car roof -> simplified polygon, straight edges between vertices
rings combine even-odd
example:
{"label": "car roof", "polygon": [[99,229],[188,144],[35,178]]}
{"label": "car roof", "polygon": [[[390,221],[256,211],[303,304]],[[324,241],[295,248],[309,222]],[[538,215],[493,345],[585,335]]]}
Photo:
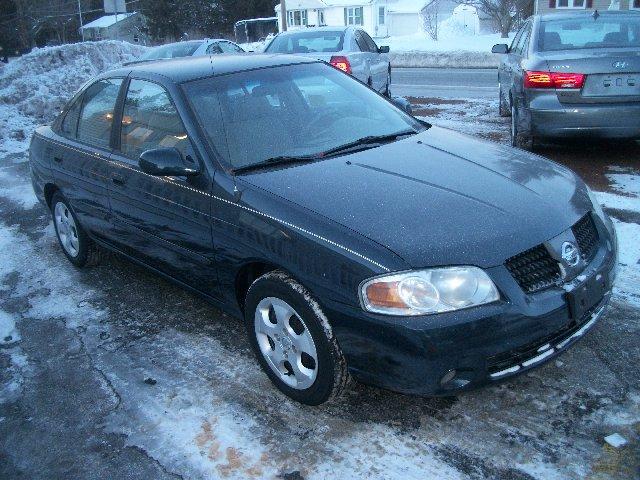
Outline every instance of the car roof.
{"label": "car roof", "polygon": [[291,30],[288,30],[284,32],[280,32],[277,36],[286,36],[304,33],[317,31],[322,32],[345,32],[349,30],[355,29],[356,27],[350,25],[348,26],[327,26],[319,27],[303,28]]}
{"label": "car roof", "polygon": [[[566,18],[577,18],[592,17],[596,11],[586,11],[564,11],[560,13],[549,13],[537,15],[541,22]],[[598,15],[603,18],[618,16],[640,16],[640,12],[626,11],[611,11],[607,10],[605,11],[597,11]]]}
{"label": "car roof", "polygon": [[264,54],[240,54],[238,55],[208,55],[193,57],[184,57],[151,61],[122,68],[104,73],[101,77],[124,76],[130,73],[134,75],[137,73],[142,74],[161,75],[176,83],[181,83],[205,77],[239,72],[249,70],[294,64],[313,63],[320,63],[317,59],[292,55]]}

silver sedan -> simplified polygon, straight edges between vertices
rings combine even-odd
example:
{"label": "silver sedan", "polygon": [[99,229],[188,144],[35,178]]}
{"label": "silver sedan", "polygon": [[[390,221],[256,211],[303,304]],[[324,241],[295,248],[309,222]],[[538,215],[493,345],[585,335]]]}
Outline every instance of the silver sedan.
{"label": "silver sedan", "polygon": [[590,137],[640,139],[640,13],[607,11],[600,13],[596,11],[542,15],[537,15],[528,19],[516,35],[511,45],[501,44],[493,46],[493,52],[504,54],[499,70],[500,100],[500,115],[511,116],[511,136],[513,146],[529,149],[533,148],[535,140],[543,138]]}
{"label": "silver sedan", "polygon": [[307,56],[325,61],[343,70],[374,89],[388,96],[390,95],[391,71],[390,61],[388,57],[389,47],[385,46],[378,47],[372,38],[361,28],[349,26],[347,27],[323,27],[299,29],[280,33],[266,46],[264,53],[293,54]]}

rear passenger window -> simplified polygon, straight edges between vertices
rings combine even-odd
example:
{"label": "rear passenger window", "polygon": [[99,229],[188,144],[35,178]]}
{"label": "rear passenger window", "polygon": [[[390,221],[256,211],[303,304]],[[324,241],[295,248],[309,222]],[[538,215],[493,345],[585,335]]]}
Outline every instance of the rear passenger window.
{"label": "rear passenger window", "polygon": [[123,154],[136,160],[146,150],[163,147],[176,147],[185,157],[188,153],[189,140],[182,122],[166,90],[158,84],[142,80],[133,79],[130,83],[123,111],[121,139],[121,149]]}
{"label": "rear passenger window", "polygon": [[87,88],[83,95],[83,104],[79,122],[77,136],[78,140],[97,147],[108,148],[110,144],[111,129],[114,109],[122,79],[104,79],[96,82]]}
{"label": "rear passenger window", "polygon": [[69,138],[76,138],[76,133],[78,121],[80,110],[82,103],[82,96],[74,102],[68,110],[61,124],[61,133],[65,136]]}

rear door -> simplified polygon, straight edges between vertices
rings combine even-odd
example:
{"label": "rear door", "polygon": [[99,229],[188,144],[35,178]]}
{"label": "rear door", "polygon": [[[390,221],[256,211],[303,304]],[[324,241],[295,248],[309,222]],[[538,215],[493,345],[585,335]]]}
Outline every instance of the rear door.
{"label": "rear door", "polygon": [[116,103],[124,78],[108,78],[96,81],[87,87],[84,91],[72,104],[61,121],[59,131],[61,141],[56,141],[52,148],[52,159],[51,166],[56,183],[70,203],[83,227],[90,231],[95,235],[102,236],[108,235],[110,228],[110,215],[108,198],[109,172],[109,158],[112,152],[111,147],[112,126]]}
{"label": "rear door", "polygon": [[370,61],[370,70],[374,88],[378,91],[382,91],[386,85],[388,66],[387,56],[379,53],[378,47],[374,41],[365,31],[361,31],[361,34],[368,48]]}
{"label": "rear door", "polygon": [[598,104],[630,102],[640,102],[640,15],[610,15],[604,14],[596,19],[572,19],[541,22],[542,42],[539,46],[551,72],[585,74],[582,89],[557,89],[558,99],[563,103],[571,104],[592,103]]}
{"label": "rear door", "polygon": [[[132,255],[140,257],[148,264],[167,274],[212,296],[217,296],[217,275],[214,265],[210,218],[212,179],[191,141],[191,136],[182,119],[186,112],[179,109],[166,88],[159,83],[146,79],[132,78],[129,83],[122,108],[120,133],[112,159],[113,167],[110,190],[110,201],[119,248]],[[186,165],[200,170],[202,174],[192,177],[154,176],[143,173],[138,165],[140,154],[147,150],[161,147],[176,148],[181,154]]]}
{"label": "rear door", "polygon": [[354,30],[347,30],[345,33],[345,43],[349,34],[351,37],[349,38],[350,50],[348,56],[352,71],[352,75],[364,83],[367,83],[369,78],[369,67],[370,61],[368,48],[364,39],[360,34],[359,28]]}
{"label": "rear door", "polygon": [[523,59],[527,57],[527,50],[531,29],[531,22],[529,21],[522,26],[514,40],[508,54],[506,56],[505,68],[506,72],[504,74],[507,80],[507,84],[511,86],[511,90],[514,98],[519,98],[523,90],[523,82],[524,72],[522,64]]}

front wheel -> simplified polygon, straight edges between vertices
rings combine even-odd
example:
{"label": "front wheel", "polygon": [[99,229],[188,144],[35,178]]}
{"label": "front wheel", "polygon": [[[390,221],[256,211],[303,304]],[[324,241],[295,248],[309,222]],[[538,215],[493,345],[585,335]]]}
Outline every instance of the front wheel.
{"label": "front wheel", "polygon": [[390,86],[391,84],[391,71],[392,70],[388,69],[387,79],[386,80],[385,89],[383,93],[383,95],[387,97],[387,98],[391,98]]}
{"label": "front wheel", "polygon": [[318,303],[304,287],[282,271],[273,271],[257,279],[250,287],[245,300],[245,317],[246,329],[254,352],[262,368],[277,388],[294,400],[309,405],[319,405],[340,396],[350,383],[345,360],[326,317]]}

